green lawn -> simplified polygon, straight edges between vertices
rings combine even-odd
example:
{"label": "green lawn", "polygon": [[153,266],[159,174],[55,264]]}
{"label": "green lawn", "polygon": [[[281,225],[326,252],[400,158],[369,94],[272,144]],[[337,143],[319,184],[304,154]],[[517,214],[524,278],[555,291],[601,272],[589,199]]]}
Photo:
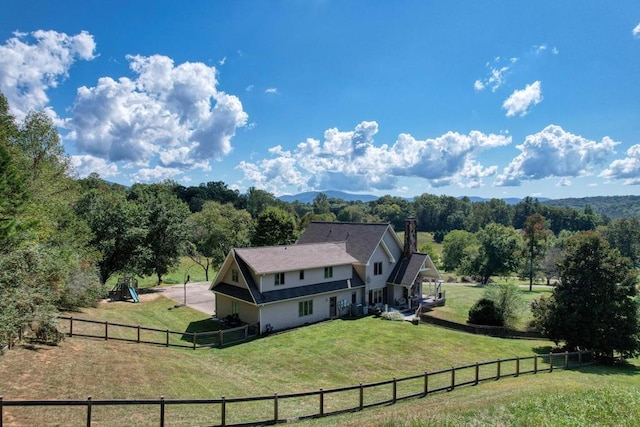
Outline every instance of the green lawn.
{"label": "green lawn", "polygon": [[[6,400],[20,399],[153,398],[211,398],[282,394],[367,383],[479,362],[548,352],[551,344],[545,341],[503,339],[471,335],[434,327],[367,317],[355,320],[336,320],[308,326],[227,348],[191,350],[92,339],[68,338],[58,346],[28,346],[11,350],[0,359],[0,394]],[[542,422],[549,413],[564,417],[560,425],[598,424],[599,417],[610,425],[631,425],[639,408],[637,385],[640,378],[640,360],[628,368],[589,367],[576,371],[556,371],[486,382],[480,385],[348,415],[301,423],[313,425],[550,425]],[[160,297],[138,304],[120,302],[103,304],[97,309],[84,310],[74,316],[177,330],[207,320],[207,316],[188,308],[174,308],[172,301]],[[85,423],[83,408],[8,408],[3,408],[5,425],[77,425]],[[157,425],[158,407],[96,407],[91,416],[97,425]],[[168,425],[218,424],[220,409],[203,406],[174,406],[167,409]],[[230,404],[227,423],[273,416],[273,403]],[[280,411],[286,414],[310,413],[317,410],[317,396],[292,403],[282,400]],[[329,409],[354,405],[358,396],[327,395],[325,405]],[[579,418],[571,418],[583,401],[589,403],[590,410]],[[389,387],[375,392],[388,397]]]}
{"label": "green lawn", "polygon": [[[205,281],[206,278],[204,269],[200,266],[196,264],[188,257],[182,257],[179,266],[164,276],[163,277],[163,284],[167,285],[184,283],[185,279],[190,275],[190,282],[200,282]],[[153,275],[152,276],[140,277],[136,276],[140,288],[149,288],[157,286],[157,276]],[[117,274],[109,278],[107,282],[107,288],[110,290],[117,282],[118,278],[123,275]],[[210,267],[209,272],[209,279],[210,281],[214,279],[216,271]]]}
{"label": "green lawn", "polygon": [[[444,283],[441,288],[445,291],[446,299],[446,306],[434,308],[430,313],[432,316],[460,323],[466,323],[468,316],[468,312],[472,305],[481,298],[485,288],[484,286],[469,284],[450,284]],[[535,286],[532,292],[528,292],[528,287],[521,287],[521,294],[526,302],[517,325],[518,329],[526,329],[527,325],[532,318],[530,307],[529,305],[532,300],[544,295],[550,295],[552,291],[552,287],[540,286]]]}

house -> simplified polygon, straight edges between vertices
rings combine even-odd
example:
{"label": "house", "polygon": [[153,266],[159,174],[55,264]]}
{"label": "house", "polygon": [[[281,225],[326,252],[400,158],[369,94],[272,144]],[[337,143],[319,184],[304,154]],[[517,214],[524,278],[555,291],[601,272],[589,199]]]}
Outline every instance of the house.
{"label": "house", "polygon": [[272,329],[279,330],[350,314],[366,314],[371,308],[387,305],[416,309],[422,300],[423,282],[440,282],[441,277],[430,257],[417,251],[417,237],[416,220],[410,217],[405,223],[404,244],[389,224],[367,223],[311,222],[296,244],[270,247],[236,248],[228,254],[210,288],[216,295],[215,313],[219,319],[235,315],[245,323],[259,323],[261,332]]}

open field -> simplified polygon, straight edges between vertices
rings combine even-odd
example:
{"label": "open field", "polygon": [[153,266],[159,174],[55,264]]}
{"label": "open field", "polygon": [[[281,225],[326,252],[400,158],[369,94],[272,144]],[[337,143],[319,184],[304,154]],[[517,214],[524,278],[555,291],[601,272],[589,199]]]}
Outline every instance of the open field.
{"label": "open field", "polygon": [[[481,298],[485,288],[484,286],[471,284],[452,284],[442,283],[442,289],[446,291],[446,306],[434,308],[430,313],[432,316],[460,323],[466,323],[468,317],[468,313],[473,304]],[[532,319],[532,315],[529,304],[533,300],[545,295],[550,295],[553,289],[552,287],[542,286],[534,286],[533,291],[529,292],[527,287],[521,287],[521,294],[526,302],[521,313],[517,326],[518,329],[525,330],[528,324]]]}
{"label": "open field", "polygon": [[[416,325],[369,317],[356,320],[338,320],[321,323],[222,349],[187,350],[91,339],[67,338],[61,345],[15,348],[0,358],[0,394],[6,399],[59,399],[160,398],[213,398],[279,394],[331,388],[378,381],[483,361],[549,352],[551,344],[545,341],[511,340],[470,335],[426,325]],[[633,425],[640,417],[640,397],[637,386],[640,375],[640,360],[635,360],[634,365],[623,368],[591,366],[575,371],[558,371],[503,379],[440,394],[346,415],[303,422],[299,425],[409,426],[436,425]],[[159,296],[146,298],[141,304],[107,303],[74,316],[178,330],[208,320],[207,316],[188,308],[175,309],[172,301]],[[79,425],[84,423],[84,408],[35,408],[4,408],[4,425]],[[157,423],[157,407],[94,407],[92,419],[99,425],[153,425]],[[219,407],[212,410],[204,406],[170,407],[167,412],[168,426],[219,423]],[[259,418],[274,411],[268,402],[263,405],[248,405],[228,419]],[[316,405],[315,400],[301,405]],[[328,401],[327,405],[341,403]]]}

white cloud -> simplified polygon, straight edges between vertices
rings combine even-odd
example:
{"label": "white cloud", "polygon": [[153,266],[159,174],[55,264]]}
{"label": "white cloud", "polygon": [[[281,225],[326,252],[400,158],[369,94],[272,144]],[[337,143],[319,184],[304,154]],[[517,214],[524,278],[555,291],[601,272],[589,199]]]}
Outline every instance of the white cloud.
{"label": "white cloud", "polygon": [[[30,110],[37,110],[46,109],[49,101],[46,91],[57,86],[68,77],[68,71],[77,60],[93,60],[96,46],[92,35],[84,31],[72,36],[54,31],[38,30],[31,33],[23,33],[15,32],[13,37],[7,40],[4,45],[0,45],[0,90],[6,97],[11,107],[11,111],[18,120],[22,120]],[[56,117],[54,112],[49,109],[51,116]]]}
{"label": "white cloud", "polygon": [[[71,130],[66,139],[74,140],[79,151],[116,162],[123,161],[145,166],[154,158],[158,159],[162,167],[170,169],[175,166],[200,167],[210,159],[219,159],[231,152],[231,139],[235,134],[236,129],[246,124],[247,118],[239,98],[217,90],[216,68],[200,63],[185,62],[175,67],[172,59],[162,55],[126,57],[136,78],[121,77],[117,81],[110,77],[101,77],[95,87],[82,87],[78,89],[71,116],[64,125]],[[140,172],[140,178],[150,177],[159,172],[147,170]]]}
{"label": "white cloud", "polygon": [[631,185],[640,185],[640,144],[637,144],[630,147],[626,152],[627,158],[615,160],[599,175],[609,180],[624,180],[624,184]]}
{"label": "white cloud", "polygon": [[247,86],[245,90],[248,92],[252,92],[254,90],[255,86],[254,85],[251,85]]}
{"label": "white cloud", "polygon": [[224,57],[218,61],[218,64],[221,66],[225,65],[227,58],[226,56]]}
{"label": "white cloud", "polygon": [[315,189],[339,188],[352,191],[387,190],[395,188],[399,177],[419,177],[427,179],[433,187],[452,184],[480,186],[482,178],[495,174],[496,166],[485,168],[475,162],[474,156],[481,151],[509,144],[512,138],[495,134],[486,135],[478,131],[472,131],[467,136],[452,131],[433,139],[419,140],[408,134],[400,134],[393,145],[374,145],[374,137],[378,131],[378,123],[363,121],[351,131],[341,131],[334,127],[325,131],[323,141],[311,138],[297,145],[293,151],[285,151],[279,145],[269,150],[273,158],[251,162],[242,162],[238,167],[252,184],[278,194],[287,191],[286,187],[292,186],[301,191]]}
{"label": "white cloud", "polygon": [[267,88],[265,91],[266,94],[276,94],[278,93],[278,89],[274,87],[269,87],[271,88]]}
{"label": "white cloud", "polygon": [[632,31],[633,36],[637,38],[640,38],[640,22]]}
{"label": "white cloud", "polygon": [[572,185],[572,181],[568,178],[566,177],[562,177],[558,182],[556,185],[556,186],[561,187],[567,187]]}
{"label": "white cloud", "polygon": [[88,155],[75,155],[70,157],[71,164],[75,172],[79,177],[84,178],[93,173],[99,174],[101,178],[106,178],[118,175],[118,168],[116,164],[108,162],[104,159]]}
{"label": "white cloud", "polygon": [[180,169],[176,168],[169,168],[161,166],[157,166],[153,168],[142,168],[137,171],[133,176],[135,182],[157,182],[166,180],[174,177],[184,172]]}
{"label": "white cloud", "polygon": [[[501,57],[496,57],[493,64],[488,62],[484,65],[489,71],[488,76],[483,79],[477,79],[474,83],[474,89],[477,91],[481,91],[488,87],[489,87],[493,93],[505,83],[506,75],[511,68],[518,60],[518,58],[511,58],[505,61],[503,61]],[[506,63],[506,65],[501,65],[501,63]]]}
{"label": "white cloud", "polygon": [[504,169],[502,174],[497,177],[495,184],[499,186],[519,186],[522,180],[538,180],[550,177],[572,177],[588,175],[592,173],[596,166],[603,164],[608,156],[614,153],[615,146],[620,144],[605,136],[600,143],[565,131],[558,125],[549,125],[540,132],[526,137],[524,143],[515,147],[522,152]]}
{"label": "white cloud", "polygon": [[507,110],[506,116],[511,117],[515,115],[523,116],[527,114],[530,106],[538,104],[542,101],[541,82],[536,80],[534,83],[527,85],[523,90],[516,90],[503,102],[503,109]]}

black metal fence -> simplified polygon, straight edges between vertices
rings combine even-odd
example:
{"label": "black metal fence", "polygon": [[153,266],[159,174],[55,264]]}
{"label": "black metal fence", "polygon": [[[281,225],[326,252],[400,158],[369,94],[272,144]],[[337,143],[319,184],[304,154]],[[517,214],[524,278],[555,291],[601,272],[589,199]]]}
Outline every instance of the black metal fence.
{"label": "black metal fence", "polygon": [[[93,400],[90,396],[85,400],[4,400],[0,395],[0,427],[10,408],[40,407],[84,407],[84,418],[88,427],[94,422],[104,425],[113,422],[119,425],[129,424],[127,419],[115,419],[112,410],[97,418],[94,413],[97,407],[130,406],[155,408],[154,415],[149,414],[144,424],[154,423],[153,418],[163,427],[167,421],[169,408],[199,405],[202,411],[191,410],[180,414],[180,418],[190,425],[197,424],[214,424],[219,426],[276,424],[288,421],[315,418],[357,411],[376,406],[391,404],[407,399],[425,397],[430,394],[504,378],[583,366],[593,363],[592,352],[553,353],[482,362],[378,382],[307,392],[231,398],[205,399],[114,399]],[[11,411],[11,419],[20,420],[20,413]],[[51,419],[59,411],[46,413],[47,419]]]}
{"label": "black metal fence", "polygon": [[259,324],[249,324],[234,328],[202,332],[179,332],[154,328],[122,324],[113,322],[92,320],[63,316],[59,316],[59,320],[68,320],[68,327],[65,332],[70,337],[86,337],[159,345],[170,347],[177,347],[197,349],[202,348],[221,347],[242,342],[255,337],[259,334]]}

